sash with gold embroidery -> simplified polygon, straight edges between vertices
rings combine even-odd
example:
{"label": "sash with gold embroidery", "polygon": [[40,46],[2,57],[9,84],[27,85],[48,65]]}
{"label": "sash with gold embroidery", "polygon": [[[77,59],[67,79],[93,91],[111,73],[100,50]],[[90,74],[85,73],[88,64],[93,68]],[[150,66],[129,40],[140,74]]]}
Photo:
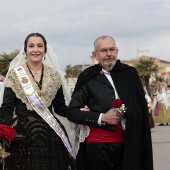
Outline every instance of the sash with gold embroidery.
{"label": "sash with gold embroidery", "polygon": [[73,158],[75,158],[72,148],[67,136],[63,130],[58,122],[51,113],[42,100],[35,89],[34,88],[26,72],[23,67],[24,66],[19,66],[14,68],[16,74],[23,90],[28,100],[33,108],[48,124],[55,132],[61,139],[64,144],[66,147],[68,151]]}

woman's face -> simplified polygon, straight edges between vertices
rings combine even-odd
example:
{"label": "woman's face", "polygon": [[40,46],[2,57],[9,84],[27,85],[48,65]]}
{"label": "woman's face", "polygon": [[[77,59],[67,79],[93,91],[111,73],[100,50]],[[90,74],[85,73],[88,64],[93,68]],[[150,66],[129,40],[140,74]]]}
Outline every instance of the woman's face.
{"label": "woman's face", "polygon": [[40,37],[33,36],[29,38],[27,44],[27,50],[26,54],[28,59],[28,61],[36,63],[38,62],[42,62],[43,57],[45,54],[45,48],[44,43],[41,37]]}

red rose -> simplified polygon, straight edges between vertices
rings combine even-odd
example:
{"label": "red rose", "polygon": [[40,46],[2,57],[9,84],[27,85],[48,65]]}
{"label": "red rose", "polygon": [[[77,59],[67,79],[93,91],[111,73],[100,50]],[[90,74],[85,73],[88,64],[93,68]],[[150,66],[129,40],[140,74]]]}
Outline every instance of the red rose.
{"label": "red rose", "polygon": [[0,124],[0,136],[1,138],[5,138],[10,142],[12,142],[14,139],[16,135],[16,130],[12,128],[12,127],[8,125]]}
{"label": "red rose", "polygon": [[118,108],[122,106],[122,101],[119,99],[117,99],[112,102],[112,106],[115,108]]}
{"label": "red rose", "polygon": [[0,129],[0,138],[4,137],[4,133],[3,130]]}

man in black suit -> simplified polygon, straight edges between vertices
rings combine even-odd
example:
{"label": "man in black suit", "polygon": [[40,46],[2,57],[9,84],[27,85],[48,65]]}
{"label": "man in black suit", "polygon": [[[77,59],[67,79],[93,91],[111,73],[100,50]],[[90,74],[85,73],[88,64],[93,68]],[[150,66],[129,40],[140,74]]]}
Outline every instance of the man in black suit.
{"label": "man in black suit", "polygon": [[[77,158],[78,169],[82,169],[81,165],[84,166],[82,161],[86,159],[82,156],[88,156],[85,164],[88,170],[153,170],[152,146],[151,141],[151,136],[148,118],[148,110],[142,85],[139,77],[135,68],[129,66],[121,63],[120,60],[117,60],[118,52],[115,41],[111,36],[102,36],[95,40],[93,55],[99,63],[99,64],[89,67],[80,74],[70,103],[67,115],[68,115],[68,119],[76,123],[89,126],[89,132],[82,150],[81,145]],[[125,113],[126,121],[126,130],[123,130],[118,111],[113,109],[112,102],[116,99],[121,99],[128,111]],[[79,110],[86,105],[90,108],[89,112]]]}

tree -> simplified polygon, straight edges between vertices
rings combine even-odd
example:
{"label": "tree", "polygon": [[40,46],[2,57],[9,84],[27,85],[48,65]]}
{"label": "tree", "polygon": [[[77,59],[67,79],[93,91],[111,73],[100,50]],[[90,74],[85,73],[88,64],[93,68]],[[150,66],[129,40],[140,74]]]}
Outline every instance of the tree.
{"label": "tree", "polygon": [[4,53],[0,54],[0,74],[4,75],[5,76],[8,70],[10,62],[11,62],[16,55],[18,55],[19,51],[20,50],[16,50],[10,53]]}
{"label": "tree", "polygon": [[65,70],[66,74],[66,76],[70,75],[71,69],[71,65],[67,65]]}
{"label": "tree", "polygon": [[146,90],[147,90],[150,95],[151,93],[149,85],[149,80],[151,77],[152,76],[157,77],[157,72],[158,74],[160,67],[159,69],[158,65],[154,64],[155,59],[154,58],[151,58],[147,59],[140,59],[136,61],[138,62],[134,63],[134,65],[137,70],[143,84],[144,85],[146,86]]}
{"label": "tree", "polygon": [[79,75],[81,71],[77,68],[75,67],[71,67],[71,65],[67,65],[65,70],[66,74],[66,78],[69,77],[78,77],[78,75]]}

